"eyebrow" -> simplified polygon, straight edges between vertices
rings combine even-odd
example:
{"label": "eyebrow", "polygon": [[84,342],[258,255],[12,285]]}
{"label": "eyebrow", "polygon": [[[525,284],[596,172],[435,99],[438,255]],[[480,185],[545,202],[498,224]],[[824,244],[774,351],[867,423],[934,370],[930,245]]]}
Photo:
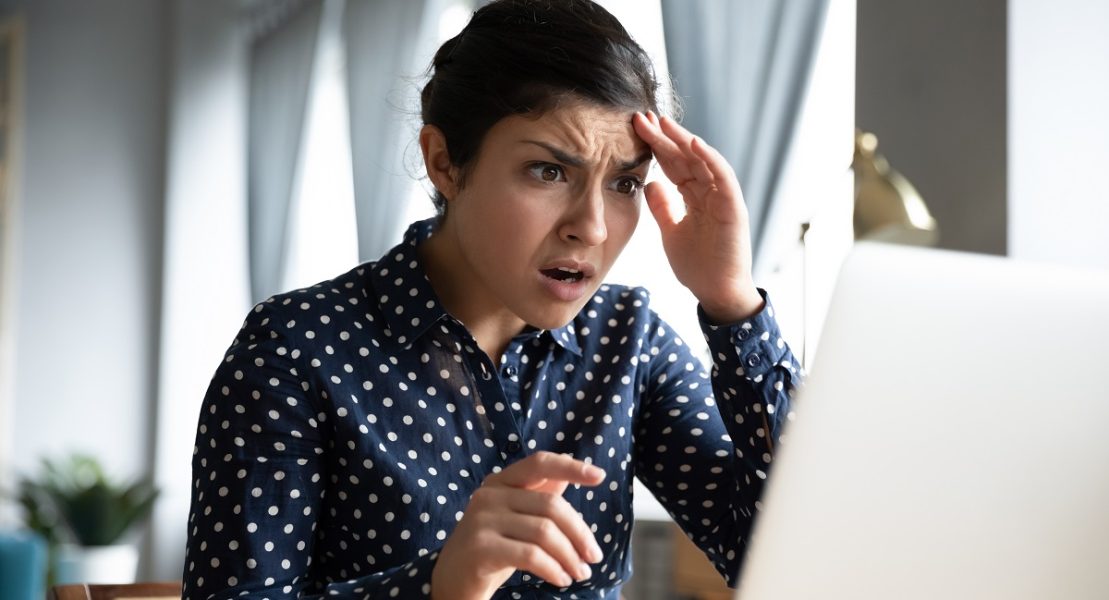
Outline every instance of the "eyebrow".
{"label": "eyebrow", "polygon": [[[523,140],[523,143],[533,144],[546,150],[558,161],[573,167],[582,167],[587,162],[583,158],[576,156],[546,142],[534,140]],[[649,149],[641,155],[631,160],[619,163],[616,168],[621,171],[626,171],[631,170],[649,161],[654,156]]]}

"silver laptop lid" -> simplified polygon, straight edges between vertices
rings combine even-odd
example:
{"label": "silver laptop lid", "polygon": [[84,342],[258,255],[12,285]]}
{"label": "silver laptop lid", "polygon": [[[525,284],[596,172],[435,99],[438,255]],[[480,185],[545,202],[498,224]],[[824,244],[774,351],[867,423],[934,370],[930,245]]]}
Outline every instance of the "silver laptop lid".
{"label": "silver laptop lid", "polygon": [[737,597],[745,599],[1024,599],[1109,597],[1109,351],[1109,273],[1026,263],[999,258],[874,244],[858,246],[843,267],[807,386],[801,391],[774,466]]}

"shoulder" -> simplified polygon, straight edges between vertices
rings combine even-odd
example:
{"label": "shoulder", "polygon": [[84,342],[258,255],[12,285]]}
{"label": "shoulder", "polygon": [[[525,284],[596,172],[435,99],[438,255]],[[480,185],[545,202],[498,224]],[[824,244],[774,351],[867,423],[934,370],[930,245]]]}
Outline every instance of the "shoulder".
{"label": "shoulder", "polygon": [[243,324],[242,333],[257,336],[268,331],[271,337],[291,335],[293,331],[299,331],[311,337],[312,328],[328,324],[334,320],[354,320],[367,311],[376,308],[376,303],[372,301],[370,275],[375,263],[370,262],[359,265],[337,277],[319,282],[313,285],[277,294],[255,305],[248,314]]}

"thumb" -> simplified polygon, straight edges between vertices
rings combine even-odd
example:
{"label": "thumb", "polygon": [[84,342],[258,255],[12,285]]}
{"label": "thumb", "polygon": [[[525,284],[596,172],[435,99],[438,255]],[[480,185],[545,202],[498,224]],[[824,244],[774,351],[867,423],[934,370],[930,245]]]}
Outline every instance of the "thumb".
{"label": "thumb", "polygon": [[664,236],[677,224],[681,217],[676,210],[676,200],[661,183],[656,181],[648,184],[644,189],[645,198],[652,215]]}

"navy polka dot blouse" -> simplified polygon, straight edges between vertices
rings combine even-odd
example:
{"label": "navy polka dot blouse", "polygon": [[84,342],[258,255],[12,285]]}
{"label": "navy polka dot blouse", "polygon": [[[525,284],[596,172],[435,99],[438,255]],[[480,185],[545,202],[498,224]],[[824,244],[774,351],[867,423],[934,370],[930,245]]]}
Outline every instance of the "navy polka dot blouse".
{"label": "navy polka dot blouse", "polygon": [[564,497],[583,514],[605,556],[590,578],[563,589],[522,571],[509,578],[494,598],[618,598],[620,586],[631,576],[632,480],[638,476],[733,586],[777,438],[801,373],[780,335],[769,302],[763,312],[735,325],[716,327],[699,315],[713,357],[711,376],[678,336],[650,308],[646,290],[605,284],[571,323],[557,330],[526,330],[512,340],[498,363],[484,355],[464,326],[444,311],[422,269],[415,247],[433,231],[431,220],[413,224],[400,244],[375,263],[366,263],[335,279],[265,300],[253,309],[216,372],[203,403],[196,441],[183,597],[190,600],[245,598],[428,598],[431,573],[440,549],[484,477],[538,450],[569,454],[602,467],[608,476],[598,487],[569,486]]}

